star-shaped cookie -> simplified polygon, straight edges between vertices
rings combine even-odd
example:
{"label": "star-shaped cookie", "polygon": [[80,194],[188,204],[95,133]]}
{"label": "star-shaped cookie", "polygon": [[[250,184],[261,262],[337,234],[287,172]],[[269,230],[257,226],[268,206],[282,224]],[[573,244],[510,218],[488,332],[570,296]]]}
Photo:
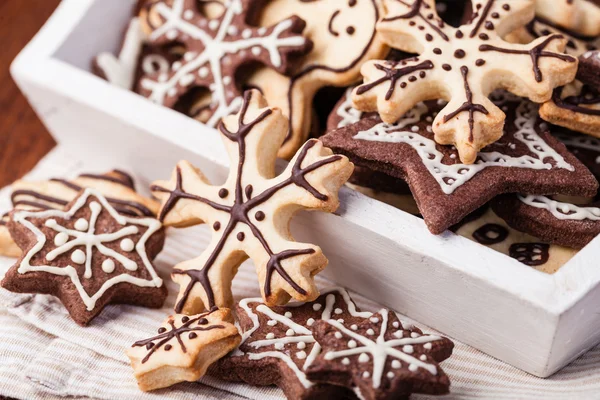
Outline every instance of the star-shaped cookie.
{"label": "star-shaped cookie", "polygon": [[140,389],[144,391],[149,391],[170,386],[177,383],[186,381],[195,382],[203,376],[210,365],[237,347],[242,338],[234,324],[234,319],[229,309],[214,309],[198,315],[188,316],[178,314],[169,316],[158,330],[156,336],[135,342],[127,352]]}
{"label": "star-shaped cookie", "polygon": [[385,308],[357,325],[353,325],[335,320],[324,320],[316,322],[311,328],[318,343],[323,349],[308,369],[307,377],[317,382],[327,383],[351,388],[356,387],[362,398],[367,400],[408,398],[411,393],[442,394],[449,393],[450,380],[437,364],[451,356],[454,345],[450,340],[441,336],[424,334],[419,328],[405,329],[395,314]]}
{"label": "star-shaped cookie", "polygon": [[73,319],[79,324],[85,326],[107,305],[113,303],[124,303],[156,308],[162,306],[167,294],[161,278],[157,274],[150,261],[161,251],[164,241],[164,231],[160,222],[154,218],[125,216],[118,213],[103,195],[93,189],[85,189],[65,210],[19,211],[12,212],[9,227],[11,235],[24,253],[7,273],[1,284],[3,288],[14,292],[50,294],[60,299]]}
{"label": "star-shaped cookie", "polygon": [[386,124],[375,118],[367,118],[329,133],[322,138],[324,144],[339,153],[347,155],[357,164],[407,181],[430,231],[438,235],[501,193],[520,192],[538,194],[560,194],[591,197],[596,194],[598,183],[589,171],[559,142],[544,130],[544,124],[537,118],[537,106],[532,103],[498,91],[493,97],[495,103],[507,116],[504,135],[499,141],[483,149],[478,155],[475,164],[461,164],[456,148],[436,144],[433,137],[432,120],[446,103],[434,102],[421,103],[395,124]]}

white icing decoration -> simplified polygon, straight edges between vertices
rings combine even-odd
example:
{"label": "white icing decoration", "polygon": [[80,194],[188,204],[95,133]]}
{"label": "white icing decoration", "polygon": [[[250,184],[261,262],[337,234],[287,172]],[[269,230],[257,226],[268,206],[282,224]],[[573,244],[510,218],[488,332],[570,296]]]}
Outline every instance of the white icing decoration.
{"label": "white icing decoration", "polygon": [[357,342],[354,340],[350,340],[348,343],[348,347],[350,348],[354,348],[357,347]]}
{"label": "white icing decoration", "polygon": [[392,357],[398,360],[417,367],[424,369],[433,375],[437,375],[438,371],[436,366],[422,361],[395,348],[395,347],[419,344],[431,345],[432,341],[440,340],[441,337],[433,335],[424,335],[417,338],[409,338],[386,340],[385,335],[387,330],[388,320],[388,310],[384,309],[379,312],[382,320],[380,333],[376,339],[372,340],[359,334],[332,320],[328,320],[327,322],[346,335],[348,335],[361,344],[359,347],[336,351],[329,352],[325,355],[327,359],[334,359],[352,356],[360,353],[359,360],[368,353],[372,356],[373,366],[372,374],[373,378],[373,388],[379,388],[386,364],[387,357]]}
{"label": "white icing decoration", "polygon": [[341,314],[343,312],[340,308],[336,308],[334,311],[335,314]]}
{"label": "white icing decoration", "polygon": [[584,135],[577,135],[555,134],[556,137],[567,146],[579,148],[594,151],[599,153],[599,156],[595,160],[597,164],[600,164],[600,141],[599,139],[590,136]]}
{"label": "white icing decoration", "polygon": [[375,333],[373,329],[368,329],[366,333],[369,335],[374,335]]}
{"label": "white icing decoration", "polygon": [[349,365],[350,363],[350,362],[349,358],[343,358],[341,362],[342,362],[343,365]]}
{"label": "white icing decoration", "polygon": [[370,377],[370,373],[368,371],[364,371],[362,375],[362,376],[364,379],[368,379]]}
{"label": "white icing decoration", "polygon": [[275,337],[274,333],[268,333],[266,336],[267,339],[273,339]]}
{"label": "white icing decoration", "polygon": [[393,335],[397,338],[402,338],[404,335],[404,331],[400,330],[393,333]]}
{"label": "white icing decoration", "polygon": [[401,364],[400,361],[396,360],[393,360],[391,364],[392,368],[397,369],[401,368]]}
{"label": "white icing decoration", "polygon": [[374,323],[378,323],[379,321],[380,320],[376,317],[372,317],[371,319],[370,317],[370,321]]}
{"label": "white icing decoration", "polygon": [[431,350],[432,348],[432,344],[430,343],[425,343],[423,347],[428,350]]}
{"label": "white icing decoration", "polygon": [[293,316],[291,312],[287,311],[289,312],[285,312],[284,316],[287,318],[292,318],[292,316]]}
{"label": "white icing decoration", "polygon": [[57,246],[61,246],[65,244],[68,240],[69,238],[68,234],[64,233],[65,232],[61,232],[57,234],[54,239],[54,244]]}
{"label": "white icing decoration", "polygon": [[304,359],[308,356],[307,355],[305,351],[301,351],[297,353],[296,356],[299,359]]}
{"label": "white icing decoration", "polygon": [[589,220],[596,221],[600,220],[600,208],[596,207],[592,207],[578,206],[573,204],[561,202],[552,199],[545,196],[537,195],[518,195],[519,200],[525,204],[534,207],[547,210],[556,218],[562,220]]}
{"label": "white icing decoration", "polygon": [[267,324],[270,326],[275,326],[277,323],[278,322],[274,320],[271,320],[267,321]]}
{"label": "white icing decoration", "polygon": [[426,111],[426,106],[418,105],[409,113],[408,117],[404,117],[395,124],[380,123],[365,131],[360,132],[353,137],[359,140],[409,144],[417,153],[425,166],[438,183],[445,194],[451,194],[459,187],[485,168],[495,166],[545,170],[553,168],[552,164],[543,160],[552,159],[555,163],[555,168],[559,168],[574,171],[574,167],[566,162],[562,156],[548,145],[535,131],[534,127],[537,117],[537,106],[529,102],[523,102],[516,108],[514,125],[518,128],[513,137],[526,145],[536,157],[526,155],[518,157],[513,157],[497,152],[479,152],[477,163],[469,165],[460,163],[449,165],[442,163],[443,153],[437,150],[435,141],[409,131],[403,130],[406,125],[414,123],[414,119],[420,120],[420,116]]}
{"label": "white icing decoration", "polygon": [[288,336],[292,336],[296,334],[295,333],[293,329],[289,329],[286,331],[286,335]]}
{"label": "white icing decoration", "polygon": [[356,329],[357,331],[358,327],[356,324],[352,324],[351,327],[351,329],[355,331]]}
{"label": "white icing decoration", "polygon": [[[119,283],[125,282],[142,287],[162,287],[162,280],[156,273],[146,253],[145,243],[162,225],[159,221],[153,218],[132,218],[119,214],[98,191],[91,189],[86,189],[69,210],[23,211],[15,213],[14,221],[23,225],[35,235],[37,242],[23,257],[19,265],[18,272],[22,274],[34,271],[41,271],[57,275],[68,276],[77,290],[88,310],[93,310],[98,299],[111,287]],[[97,199],[89,204],[91,212],[88,231],[82,232],[60,226],[55,220],[48,219],[45,225],[60,233],[63,232],[73,239],[47,253],[47,259],[51,261],[57,256],[67,252],[77,246],[84,246],[86,250],[85,270],[83,278],[89,280],[92,276],[91,264],[93,247],[97,249],[101,254],[116,260],[129,270],[133,271],[138,268],[137,263],[107,247],[102,243],[118,240],[127,235],[135,234],[140,231],[136,225],[148,227],[137,243],[136,250],[142,261],[143,265],[151,275],[151,279],[147,280],[126,274],[121,274],[105,281],[98,291],[90,296],[85,290],[76,269],[70,265],[63,267],[57,267],[49,265],[31,265],[31,259],[45,246],[46,238],[42,231],[30,222],[27,218],[47,218],[54,217],[68,220],[84,206],[91,195]],[[94,234],[96,220],[103,207],[117,223],[125,227],[115,233]]]}
{"label": "white icing decoration", "polygon": [[344,323],[344,321],[345,320],[341,319],[336,320],[340,323]]}
{"label": "white icing decoration", "polygon": [[79,218],[74,225],[75,229],[79,230],[80,231],[85,231],[89,228],[88,221],[87,221],[83,218]]}
{"label": "white icing decoration", "polygon": [[[358,361],[362,363],[368,362],[369,360],[369,356],[365,353],[361,353],[358,358]],[[333,357],[329,358],[327,359],[333,359]]]}
{"label": "white icing decoration", "polygon": [[346,90],[344,100],[340,106],[336,108],[336,114],[342,119],[337,123],[337,128],[341,128],[354,123],[360,120],[362,116],[362,112],[353,107],[351,96],[353,88],[351,87]]}
{"label": "white icing decoration", "polygon": [[423,354],[424,355],[422,355],[418,358],[422,361],[426,361],[427,360],[427,356]]}
{"label": "white icing decoration", "polygon": [[102,264],[101,266],[103,271],[106,273],[110,273],[114,272],[115,268],[115,264],[113,260],[111,259],[105,259]]}
{"label": "white icing decoration", "polygon": [[403,345],[402,351],[408,354],[412,354],[414,351],[414,349],[412,345],[405,345],[404,347]]}
{"label": "white icing decoration", "polygon": [[419,337],[420,335],[420,334],[416,332],[412,332],[410,336],[413,338]]}
{"label": "white icing decoration", "polygon": [[[309,388],[313,383],[308,380],[304,372],[314,361],[321,352],[321,347],[315,340],[310,329],[296,323],[284,315],[278,314],[262,303],[262,298],[251,298],[240,301],[239,305],[253,322],[252,328],[242,334],[242,343],[246,342],[251,335],[260,327],[260,320],[249,305],[251,303],[260,303],[255,310],[268,317],[267,324],[271,326],[270,322],[281,323],[294,331],[296,335],[277,338],[273,335],[264,340],[259,340],[249,343],[250,347],[257,348],[273,346],[277,349],[282,350],[285,344],[296,343],[298,349],[302,350],[312,345],[310,350],[301,369],[297,367],[289,354],[277,351],[267,351],[256,353],[247,353],[248,359],[257,360],[267,357],[277,358],[283,361],[296,375],[304,387]],[[346,291],[341,288],[333,287],[322,291],[323,295],[327,294],[325,307],[320,306],[314,311],[319,311],[322,307],[321,320],[328,320],[331,316],[335,300],[335,293],[339,294],[345,302],[349,314],[356,317],[369,318],[373,314],[369,312],[359,312]],[[240,356],[245,354],[239,348],[234,351],[233,356]],[[314,322],[313,317],[306,321],[307,326],[311,326]]]}
{"label": "white icing decoration", "polygon": [[322,305],[318,303],[314,303],[316,304],[313,304],[313,310],[316,311],[320,310],[322,307]]}
{"label": "white icing decoration", "polygon": [[[242,12],[242,0],[231,0],[228,4],[222,18],[211,20],[208,25],[210,29],[217,32],[213,37],[197,26],[183,19],[185,0],[174,0],[171,7],[164,3],[157,4],[154,9],[166,22],[149,36],[152,40],[172,30],[176,30],[200,42],[204,50],[197,58],[189,62],[175,73],[167,82],[157,82],[150,79],[142,79],[141,86],[152,92],[149,97],[154,103],[163,104],[168,90],[176,86],[182,76],[207,66],[211,69],[213,78],[217,84],[211,94],[214,102],[217,106],[212,116],[205,124],[214,128],[222,118],[237,111],[242,103],[242,99],[237,97],[228,104],[226,100],[225,89],[222,79],[221,61],[223,57],[237,53],[245,49],[253,49],[265,50],[268,54],[271,64],[276,68],[281,66],[282,60],[278,48],[301,46],[305,43],[305,39],[300,35],[280,38],[280,34],[292,26],[292,20],[288,19],[276,24],[269,36],[253,37],[243,38],[235,40],[225,40],[229,32],[233,19]],[[259,28],[257,34],[262,35],[266,34],[267,29]]]}
{"label": "white icing decoration", "polygon": [[334,335],[337,339],[341,339],[343,336],[340,332],[336,332]]}
{"label": "white icing decoration", "polygon": [[410,372],[416,372],[418,370],[418,366],[415,364],[410,364],[408,368]]}
{"label": "white icing decoration", "polygon": [[394,373],[390,371],[391,372],[388,372],[386,376],[388,377],[386,378],[392,379],[394,377]]}
{"label": "white icing decoration", "polygon": [[71,259],[74,263],[79,264],[84,264],[86,261],[86,256],[84,252],[82,250],[78,249],[71,254]]}
{"label": "white icing decoration", "polygon": [[120,243],[120,247],[123,251],[130,252],[134,250],[135,246],[134,242],[129,238],[124,238]]}

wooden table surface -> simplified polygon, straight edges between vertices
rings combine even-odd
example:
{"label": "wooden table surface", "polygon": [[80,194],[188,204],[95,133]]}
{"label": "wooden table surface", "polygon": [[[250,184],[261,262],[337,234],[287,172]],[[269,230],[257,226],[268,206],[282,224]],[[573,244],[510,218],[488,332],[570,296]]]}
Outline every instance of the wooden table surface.
{"label": "wooden table surface", "polygon": [[7,185],[27,172],[53,147],[55,143],[11,78],[9,71],[10,63],[40,28],[52,13],[61,0],[0,0],[0,38],[2,38],[2,49],[0,56],[0,187]]}

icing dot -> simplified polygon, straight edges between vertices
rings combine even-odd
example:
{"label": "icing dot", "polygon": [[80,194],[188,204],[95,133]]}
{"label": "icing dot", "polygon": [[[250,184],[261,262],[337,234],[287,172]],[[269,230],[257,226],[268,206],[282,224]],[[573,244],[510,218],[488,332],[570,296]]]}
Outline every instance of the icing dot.
{"label": "icing dot", "polygon": [[412,338],[416,338],[421,336],[420,334],[416,332],[412,332],[411,335]]}
{"label": "icing dot", "polygon": [[370,377],[370,373],[368,371],[364,371],[362,375],[362,376],[364,379],[368,379]]}
{"label": "icing dot", "polygon": [[306,343],[304,342],[298,342],[297,347],[298,349],[302,349],[301,350],[306,348]]}
{"label": "icing dot", "polygon": [[322,305],[318,303],[317,303],[313,305],[313,310],[315,311],[319,311],[322,307]]}
{"label": "icing dot", "polygon": [[357,346],[357,342],[354,340],[350,340],[348,343],[348,347],[351,348],[356,348]]}
{"label": "icing dot", "polygon": [[170,351],[172,349],[172,345],[168,344],[164,347],[165,352],[166,351]]}
{"label": "icing dot", "polygon": [[182,63],[179,61],[177,61],[172,64],[172,69],[175,71],[179,70],[182,67]]}
{"label": "icing dot", "polygon": [[220,222],[218,221],[217,221],[213,224],[213,228],[215,231],[219,231],[221,226]]}
{"label": "icing dot", "polygon": [[164,73],[162,74],[160,74],[158,78],[158,81],[162,83],[166,82],[168,79],[168,75]]}
{"label": "icing dot", "polygon": [[57,234],[54,239],[54,243],[56,246],[60,246],[64,245],[67,242],[69,237],[67,236],[69,235],[64,232],[61,232]]}
{"label": "icing dot", "polygon": [[86,259],[86,255],[85,254],[82,250],[78,249],[71,254],[71,259],[74,263],[81,264],[85,263]]}
{"label": "icing dot", "polygon": [[344,323],[344,320],[342,319],[338,319],[337,322],[342,323]]}
{"label": "icing dot", "polygon": [[177,30],[169,30],[166,34],[167,39],[172,40],[176,38],[177,36]]}
{"label": "icing dot", "polygon": [[315,320],[313,318],[309,318],[307,321],[307,326],[312,326],[314,324]]}
{"label": "icing dot", "polygon": [[274,348],[278,350],[282,350],[284,348],[284,344],[280,342],[276,343],[275,342]]}
{"label": "icing dot", "polygon": [[396,332],[395,331],[393,335],[397,338],[402,338],[404,335],[404,331],[400,330]]}
{"label": "icing dot", "polygon": [[184,59],[187,61],[191,61],[193,59],[197,56],[197,53],[195,52],[186,52],[184,55]]}
{"label": "icing dot", "polygon": [[418,358],[422,361],[426,361],[427,359],[426,355],[422,355]]}
{"label": "icing dot", "polygon": [[157,332],[160,334],[166,332],[166,328],[162,327],[160,328],[159,328]]}
{"label": "icing dot", "polygon": [[288,311],[284,313],[284,316],[287,318],[292,318],[292,313]]}
{"label": "icing dot", "polygon": [[192,10],[186,10],[183,15],[184,19],[189,20],[193,18],[194,14]]}
{"label": "icing dot", "polygon": [[327,360],[332,360],[334,357],[334,353],[332,352],[327,352],[324,357],[326,361]]}
{"label": "icing dot", "polygon": [[394,377],[394,373],[390,371],[391,372],[389,372],[385,375],[390,379],[392,379]]}
{"label": "icing dot", "polygon": [[410,364],[408,368],[410,372],[416,372],[418,370],[418,366],[415,364]]}
{"label": "icing dot", "polygon": [[189,339],[193,339],[197,338],[197,334],[195,332],[191,332],[189,335]]}
{"label": "icing dot", "polygon": [[461,49],[457,49],[454,53],[454,55],[455,57],[460,59],[465,57],[466,56],[466,52],[465,51]]}
{"label": "icing dot", "polygon": [[249,29],[244,29],[242,32],[242,38],[247,39],[251,37],[252,35],[252,31]]}
{"label": "icing dot", "polygon": [[176,88],[172,88],[167,91],[168,96],[174,97],[177,93],[177,89]]}
{"label": "icing dot", "polygon": [[296,355],[298,359],[305,359],[307,355],[306,356],[306,352],[302,351],[301,351],[296,354]]}
{"label": "icing dot", "polygon": [[343,312],[340,308],[336,308],[334,311],[335,314],[341,314]]}
{"label": "icing dot", "polygon": [[334,336],[338,339],[340,339],[344,336],[339,332],[335,332]]}
{"label": "icing dot", "polygon": [[85,231],[88,229],[89,225],[88,221],[83,218],[79,218],[75,223],[74,228],[80,231]]}
{"label": "icing dot", "polygon": [[261,48],[256,46],[256,47],[251,48],[251,51],[253,55],[258,56],[260,54],[261,50]]}
{"label": "icing dot", "polygon": [[277,324],[277,321],[275,320],[271,320],[267,321],[267,323],[269,326],[273,326]]}
{"label": "icing dot", "polygon": [[267,29],[264,27],[260,27],[262,28],[259,28],[257,32],[258,32],[258,34],[262,36],[263,35],[266,33]]}
{"label": "icing dot", "polygon": [[404,347],[403,345],[402,351],[408,354],[412,354],[414,351],[414,349],[412,345],[405,345]]}
{"label": "icing dot", "polygon": [[264,212],[260,211],[258,211],[257,213],[256,211],[255,217],[257,221],[263,221],[265,219],[265,215]]}
{"label": "icing dot", "polygon": [[229,35],[236,35],[238,32],[238,28],[236,26],[232,25],[230,25],[227,31]]}
{"label": "icing dot", "polygon": [[215,19],[216,20],[211,20],[208,25],[209,29],[214,30],[216,30],[217,29],[219,25],[219,21]]}
{"label": "icing dot", "polygon": [[432,344],[430,343],[425,343],[423,347],[428,350],[430,350],[432,348]]}
{"label": "icing dot", "polygon": [[286,332],[286,336],[293,336],[295,335],[295,331],[292,329],[288,329]]}
{"label": "icing dot", "polygon": [[274,333],[268,333],[266,336],[267,339],[273,339],[275,337]]}
{"label": "icing dot", "polygon": [[378,323],[379,321],[380,320],[376,317],[372,317],[371,316],[370,321],[374,323]]}
{"label": "icing dot", "polygon": [[189,317],[188,316],[184,316],[183,318],[182,316],[181,322],[185,324],[186,323],[189,321]]}
{"label": "icing dot", "polygon": [[356,324],[352,324],[350,328],[355,331],[359,328],[358,327]]}
{"label": "icing dot", "polygon": [[349,365],[350,363],[350,362],[349,358],[345,357],[347,358],[343,358],[341,362],[342,362],[343,365]]}
{"label": "icing dot", "polygon": [[412,132],[417,132],[419,131],[419,127],[415,125],[416,126],[412,126],[411,128]]}
{"label": "icing dot", "polygon": [[401,368],[401,364],[400,361],[396,360],[393,360],[391,364],[392,368],[397,369]]}
{"label": "icing dot", "polygon": [[133,250],[135,246],[133,241],[129,238],[124,238],[120,243],[120,248],[124,251],[129,252]]}
{"label": "icing dot", "polygon": [[369,335],[374,335],[375,333],[373,329],[368,329],[366,333]]}
{"label": "icing dot", "polygon": [[244,232],[239,232],[236,237],[239,241],[243,241],[245,239],[245,235]]}
{"label": "icing dot", "polygon": [[209,73],[209,72],[208,68],[204,67],[202,67],[198,72],[199,76],[203,78],[207,77]]}
{"label": "icing dot", "polygon": [[112,273],[115,269],[115,264],[113,260],[111,259],[105,259],[102,263],[101,268],[102,266],[102,270],[106,273]]}
{"label": "icing dot", "polygon": [[358,361],[362,363],[368,362],[369,360],[369,356],[365,353],[361,353],[358,358]]}

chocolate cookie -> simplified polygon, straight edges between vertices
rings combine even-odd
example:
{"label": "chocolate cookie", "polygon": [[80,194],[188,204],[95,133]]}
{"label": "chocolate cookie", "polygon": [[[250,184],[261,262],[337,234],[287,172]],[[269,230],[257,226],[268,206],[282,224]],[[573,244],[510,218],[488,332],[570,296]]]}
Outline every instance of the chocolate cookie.
{"label": "chocolate cookie", "polygon": [[596,50],[592,51],[589,51],[583,54],[579,58],[579,65],[577,75],[577,79],[578,79],[599,93],[600,89],[600,50]]}
{"label": "chocolate cookie", "polygon": [[113,303],[124,303],[156,308],[161,307],[167,295],[166,288],[150,262],[161,251],[165,238],[161,223],[151,217],[131,217],[122,215],[96,190],[86,189],[67,206],[65,211],[55,210],[31,211],[13,211],[8,229],[17,244],[24,253],[7,273],[1,284],[4,289],[19,293],[33,293],[50,294],[58,297],[78,324],[85,326],[107,305]]}

